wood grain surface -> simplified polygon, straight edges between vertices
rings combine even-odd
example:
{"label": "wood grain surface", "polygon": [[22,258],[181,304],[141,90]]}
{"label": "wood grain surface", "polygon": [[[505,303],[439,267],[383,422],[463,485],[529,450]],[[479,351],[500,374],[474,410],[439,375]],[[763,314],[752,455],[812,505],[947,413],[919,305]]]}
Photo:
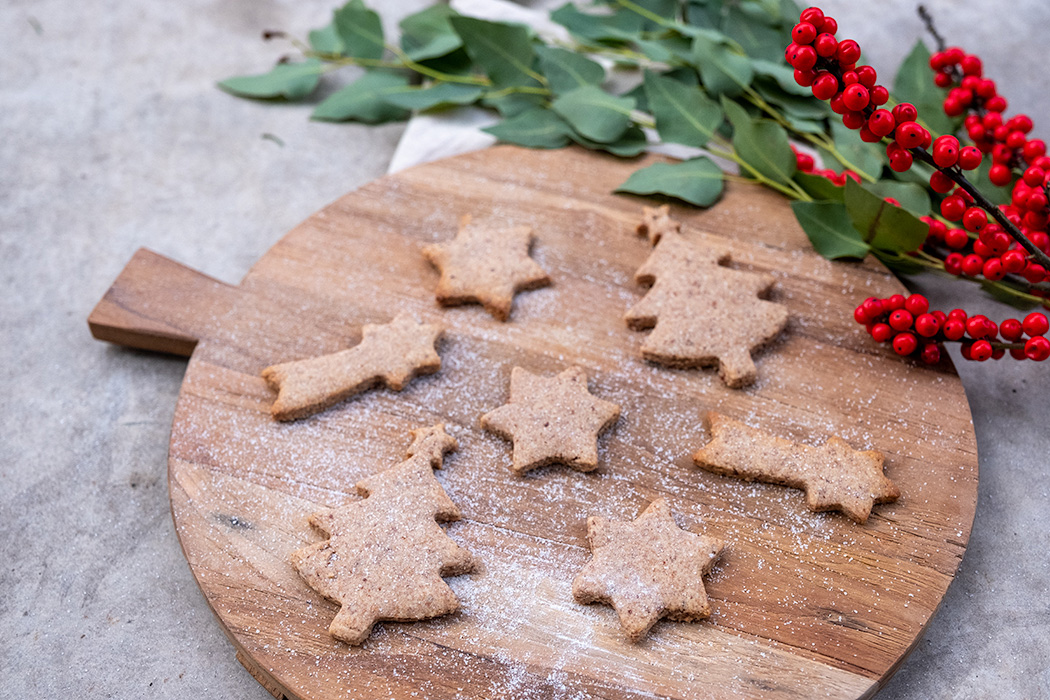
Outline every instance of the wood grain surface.
{"label": "wood grain surface", "polygon": [[[907,655],[940,603],[965,551],[976,504],[978,473],[974,433],[961,383],[950,365],[928,368],[903,361],[873,343],[851,317],[861,299],[904,291],[877,263],[831,263],[814,254],[783,198],[762,189],[734,185],[711,210],[673,209],[691,241],[734,247],[734,267],[775,275],[772,298],[790,309],[789,326],[774,344],[756,354],[759,381],[744,390],[727,389],[713,369],[673,370],[644,362],[639,351],[646,334],[627,329],[623,313],[645,293],[632,279],[652,248],[633,232],[647,199],[610,194],[642,161],[626,162],[579,150],[533,151],[499,147],[414,168],[372,183],[316,213],[275,245],[237,286],[224,285],[147,251],[139,252],[89,319],[102,340],[191,356],[177,407],[170,444],[169,487],[177,531],[193,573],[245,665],[276,697],[301,698],[858,698],[871,696]],[[305,585],[289,563],[291,552],[321,537],[306,524],[309,513],[353,501],[353,484],[402,460],[413,429],[443,421],[460,444],[436,475],[465,515],[446,532],[481,561],[475,573],[447,579],[462,603],[454,615],[423,622],[379,624],[364,646],[349,648],[326,635],[335,607]],[[611,607],[574,603],[570,583],[589,557],[585,540],[587,515],[630,520],[655,498],[667,498],[680,525],[729,543],[706,583],[714,614],[700,623],[659,622],[640,644],[628,644]],[[689,455],[708,440],[702,416],[711,409],[786,438],[816,445],[837,434],[857,449],[878,449],[886,455],[886,473],[903,491],[898,503],[877,506],[864,526],[837,513],[811,514],[800,491],[717,476],[693,467]],[[259,375],[264,366],[352,347],[364,323],[383,323],[403,310],[445,326],[440,372],[414,380],[402,393],[376,389],[303,421],[277,424],[268,413],[274,394]],[[479,429],[479,416],[507,402],[512,367],[550,375],[574,365],[585,368],[593,395],[620,404],[622,417],[599,441],[600,468],[590,474],[552,465],[513,476],[509,443]],[[517,295],[509,323],[499,323],[477,305],[443,309],[433,299],[438,275],[419,252],[425,244],[451,239],[464,213],[483,223],[534,228],[533,256],[554,280],[551,286]]]}

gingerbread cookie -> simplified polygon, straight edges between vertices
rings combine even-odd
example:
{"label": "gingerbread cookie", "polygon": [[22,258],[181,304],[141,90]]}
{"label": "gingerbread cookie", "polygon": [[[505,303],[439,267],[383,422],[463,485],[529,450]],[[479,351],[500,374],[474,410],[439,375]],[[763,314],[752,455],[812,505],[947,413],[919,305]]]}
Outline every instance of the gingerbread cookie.
{"label": "gingerbread cookie", "polygon": [[901,495],[898,487],[883,474],[884,455],[876,451],[855,451],[838,436],[830,437],[822,447],[814,447],[780,438],[714,412],[707,415],[712,440],[693,455],[694,462],[703,469],[719,474],[804,489],[807,505],[811,511],[839,510],[858,523],[865,523],[874,505],[894,501]]}
{"label": "gingerbread cookie", "polygon": [[292,564],[310,587],[341,606],[329,629],[331,636],[354,646],[364,642],[376,621],[414,621],[451,613],[458,609],[458,599],[441,577],[468,573],[476,566],[473,556],[447,536],[437,522],[458,520],[460,512],[434,476],[433,468],[440,468],[444,454],[455,448],[456,442],[444,431],[443,424],[414,431],[408,459],[395,466],[359,482],[355,488],[364,499],[334,510],[312,515],[309,522],[330,538],[296,551],[292,556]]}
{"label": "gingerbread cookie", "polygon": [[590,471],[597,467],[597,439],[599,434],[611,426],[619,418],[619,406],[595,397],[588,391],[586,373],[579,367],[568,368],[554,377],[535,375],[519,367],[513,367],[511,375],[510,398],[507,404],[481,416],[482,427],[513,442],[512,471],[519,475],[538,467],[554,463],[565,464],[581,471]]}
{"label": "gingerbread cookie", "polygon": [[670,208],[667,204],[657,207],[643,207],[643,219],[636,229],[637,235],[647,237],[651,245],[656,245],[666,232],[680,233],[681,224],[670,216]]}
{"label": "gingerbread cookie", "polygon": [[667,500],[655,499],[634,522],[616,521],[594,516],[588,517],[588,540],[593,557],[574,580],[572,587],[574,598],[581,603],[602,602],[613,606],[630,641],[639,642],[656,621],[665,616],[673,620],[686,621],[698,620],[710,616],[710,606],[702,579],[711,569],[724,547],[720,540],[683,530],[674,522]]}
{"label": "gingerbread cookie", "polygon": [[762,299],[774,284],[774,277],[727,268],[729,253],[704,250],[674,231],[665,231],[648,259],[635,275],[637,283],[653,285],[646,296],[627,312],[625,319],[629,327],[636,330],[653,329],[642,346],[643,357],[650,361],[674,367],[697,367],[717,365],[722,379],[729,387],[738,388],[754,383],[758,373],[750,353],[777,337],[786,325],[789,314],[784,306]]}
{"label": "gingerbread cookie", "polygon": [[270,410],[275,419],[282,421],[295,420],[323,410],[348,397],[382,383],[398,392],[415,376],[436,372],[442,363],[434,346],[444,329],[436,325],[421,323],[407,314],[400,314],[390,323],[383,325],[366,324],[363,328],[363,339],[357,346],[333,354],[275,365],[263,370],[262,376],[278,394]]}
{"label": "gingerbread cookie", "polygon": [[515,293],[541,287],[551,283],[548,274],[528,255],[534,236],[529,226],[502,228],[472,224],[468,215],[463,217],[458,233],[452,241],[425,246],[422,253],[441,273],[436,293],[437,300],[444,305],[456,305],[475,302],[480,304],[499,321],[506,321],[509,317]]}

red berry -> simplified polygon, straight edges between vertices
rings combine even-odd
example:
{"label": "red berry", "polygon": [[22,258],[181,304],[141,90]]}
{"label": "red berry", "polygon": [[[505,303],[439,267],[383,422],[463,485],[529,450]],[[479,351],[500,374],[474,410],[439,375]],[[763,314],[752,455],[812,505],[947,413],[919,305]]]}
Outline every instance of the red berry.
{"label": "red berry", "polygon": [[816,65],[817,59],[817,55],[815,49],[811,46],[802,46],[794,43],[789,46],[786,56],[788,63],[798,70],[806,71],[811,69]]}
{"label": "red berry", "polygon": [[982,65],[981,61],[977,56],[971,55],[967,55],[961,62],[960,67],[962,68],[964,75],[971,76],[980,76],[982,72]]}
{"label": "red berry", "polygon": [[[864,113],[861,111],[849,110],[843,113],[842,118],[843,124],[848,128],[855,130],[866,126],[866,119]],[[845,96],[843,99],[845,105]],[[877,136],[874,140],[878,140]]]}
{"label": "red berry", "polygon": [[972,170],[977,168],[980,164],[982,160],[982,155],[979,149],[973,146],[967,146],[960,149],[957,164],[964,170]]}
{"label": "red berry", "polygon": [[1022,153],[1024,158],[1027,162],[1031,163],[1041,156],[1045,155],[1047,149],[1044,141],[1037,139],[1032,139],[1027,142],[1023,148]]}
{"label": "red berry", "polygon": [[838,25],[836,20],[829,16],[825,16],[823,24],[821,28],[823,31],[829,33],[833,35],[838,31]]}
{"label": "red berry", "polygon": [[944,198],[940,205],[941,214],[947,219],[951,221],[957,221],[962,218],[967,208],[966,202],[960,194],[953,194]]}
{"label": "red berry", "polygon": [[838,42],[832,34],[827,32],[823,32],[817,36],[813,44],[818,56],[828,58],[832,56],[836,53],[838,46]]}
{"label": "red berry", "polygon": [[902,294],[895,294],[882,301],[883,311],[892,311],[898,309],[904,308],[906,299]]}
{"label": "red berry", "polygon": [[908,170],[913,164],[913,157],[911,153],[900,145],[896,140],[888,144],[886,150],[887,156],[891,169],[897,172],[903,172]]}
{"label": "red berry", "polygon": [[1023,147],[1027,140],[1023,132],[1015,130],[1010,132],[1004,142],[1006,146],[1012,149],[1019,149]]}
{"label": "red berry", "polygon": [[944,88],[950,87],[954,82],[951,74],[939,72],[934,75],[934,82],[937,87]]}
{"label": "red berry", "polygon": [[813,170],[815,166],[815,160],[811,155],[797,151],[796,155],[797,169],[803,172],[809,172]]}
{"label": "red berry", "polygon": [[915,335],[911,333],[906,332],[898,334],[893,340],[892,345],[894,350],[898,355],[905,356],[909,355],[916,350],[918,343]]}
{"label": "red berry", "polygon": [[894,310],[889,316],[888,321],[890,327],[897,331],[903,331],[911,328],[914,320],[913,315],[904,308]]}
{"label": "red berry", "polygon": [[944,239],[946,246],[955,250],[959,250],[965,247],[969,242],[970,238],[964,229],[958,228],[947,229]]}
{"label": "red berry", "polygon": [[963,226],[969,231],[979,231],[987,225],[988,221],[986,212],[981,208],[974,206],[966,209],[962,217]]}
{"label": "red berry", "polygon": [[922,146],[929,134],[926,129],[916,122],[912,121],[899,124],[895,132],[895,140],[904,148],[910,149]]}
{"label": "red berry", "polygon": [[934,170],[930,177],[930,183],[931,189],[940,194],[945,194],[951,191],[955,187],[955,183],[951,180],[949,176],[938,170]]}
{"label": "red berry", "polygon": [[889,99],[889,93],[888,89],[880,85],[876,85],[869,90],[871,105],[877,106],[881,106],[887,103]]}
{"label": "red berry", "polygon": [[932,152],[932,157],[938,168],[950,168],[958,161],[960,146],[958,139],[951,135],[941,135],[934,142]]}
{"label": "red berry", "polygon": [[933,337],[940,329],[941,324],[936,317],[928,313],[923,313],[915,319],[915,328],[917,333],[923,337]]}
{"label": "red berry", "polygon": [[843,99],[846,106],[853,111],[860,111],[867,107],[870,101],[868,89],[863,85],[859,83],[854,83],[847,86],[843,93]]}
{"label": "red berry", "polygon": [[982,273],[985,278],[992,281],[997,281],[1002,279],[1006,275],[999,257],[993,257],[986,260],[982,268]]}
{"label": "red berry", "polygon": [[1050,357],[1050,341],[1040,335],[1029,339],[1025,344],[1025,356],[1034,361],[1043,361]]}
{"label": "red berry", "polygon": [[877,79],[877,72],[872,66],[868,65],[857,66],[855,71],[861,84],[870,89],[874,87]]}
{"label": "red berry", "polygon": [[888,324],[884,323],[877,323],[872,326],[870,333],[873,339],[877,342],[886,342],[893,336],[894,332]]}
{"label": "red berry", "polygon": [[809,7],[801,12],[800,17],[800,22],[805,22],[813,24],[815,26],[822,26],[825,18],[823,11],[818,7]]}
{"label": "red berry", "polygon": [[894,128],[896,127],[896,123],[890,111],[885,109],[877,109],[871,115],[868,120],[868,126],[871,131],[881,137],[886,136],[893,132]]}
{"label": "red berry", "polygon": [[817,75],[811,88],[814,96],[820,100],[829,100],[837,94],[838,90],[838,81],[836,77],[829,73],[825,72]]}
{"label": "red berry", "polygon": [[1008,185],[1012,178],[1012,173],[1009,167],[1000,163],[993,164],[989,171],[989,178],[992,183],[1000,187]]}
{"label": "red berry", "polygon": [[961,267],[964,275],[971,277],[975,277],[982,272],[984,264],[984,258],[976,254],[971,254],[964,257]]}
{"label": "red berry", "polygon": [[912,314],[916,316],[926,313],[929,308],[929,301],[924,295],[916,293],[910,295],[906,298],[904,308]]}
{"label": "red berry", "polygon": [[802,71],[795,68],[793,75],[795,82],[802,87],[811,87],[816,77],[816,72],[812,70]]}
{"label": "red berry", "polygon": [[1031,166],[1024,171],[1022,178],[1026,185],[1034,188],[1043,185],[1046,174],[1042,169],[1035,166]]}
{"label": "red berry", "polygon": [[1002,336],[1006,341],[1015,342],[1022,338],[1023,332],[1022,322],[1017,319],[1009,318],[1002,321],[999,329]]}
{"label": "red berry", "polygon": [[1045,315],[1039,312],[1031,312],[1024,320],[1022,324],[1025,333],[1031,337],[1040,336],[1045,335],[1050,328],[1050,323]]}
{"label": "red berry", "polygon": [[913,104],[907,103],[901,103],[893,107],[892,114],[898,124],[915,121],[917,117],[917,111]]}
{"label": "red berry", "polygon": [[847,39],[839,42],[835,57],[841,65],[847,66],[855,64],[859,59],[861,55],[861,50],[859,44],[855,41],[851,39]]}
{"label": "red berry", "polygon": [[962,265],[963,257],[961,253],[954,252],[947,255],[944,261],[944,268],[947,273],[953,275],[960,275],[962,271]]}
{"label": "red berry", "polygon": [[945,321],[942,328],[944,336],[949,340],[957,341],[964,336],[966,328],[963,320],[949,318],[949,319]]}
{"label": "red berry", "polygon": [[800,45],[807,45],[813,43],[817,35],[817,31],[813,24],[806,22],[800,22],[793,27],[792,32],[792,37],[795,42]]}
{"label": "red berry", "polygon": [[985,361],[992,357],[993,349],[990,342],[986,340],[977,340],[970,347],[970,353],[971,359],[980,362]]}
{"label": "red berry", "polygon": [[989,111],[994,112],[1001,113],[1005,111],[1008,105],[1006,100],[1000,95],[996,95],[986,101],[985,106]]}
{"label": "red berry", "polygon": [[1009,274],[1015,274],[1020,273],[1024,269],[1026,262],[1024,253],[1020,250],[1015,249],[1013,250],[1008,250],[1002,254],[1000,258],[1005,272]]}
{"label": "red berry", "polygon": [[934,343],[928,343],[923,346],[920,354],[921,360],[926,364],[932,365],[936,364],[940,361],[941,353],[940,348]]}

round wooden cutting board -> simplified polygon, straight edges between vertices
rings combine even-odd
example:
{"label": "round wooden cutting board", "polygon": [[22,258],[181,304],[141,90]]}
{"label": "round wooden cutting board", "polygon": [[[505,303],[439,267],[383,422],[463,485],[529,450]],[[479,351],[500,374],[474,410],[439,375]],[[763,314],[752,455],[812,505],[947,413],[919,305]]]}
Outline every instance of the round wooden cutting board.
{"label": "round wooden cutting board", "polygon": [[[789,327],[774,344],[755,354],[759,381],[744,390],[727,389],[713,369],[671,370],[643,361],[640,349],[647,333],[628,330],[623,315],[645,293],[632,278],[652,249],[634,230],[647,200],[610,193],[646,160],[627,162],[580,150],[536,151],[499,147],[406,170],[354,191],[306,220],[267,252],[238,287],[222,284],[152,253],[139,252],[89,319],[96,336],[116,343],[192,355],[179,399],[170,443],[169,486],[176,528],[193,573],[247,668],[279,698],[861,698],[875,693],[913,647],[942,599],[964,554],[974,516],[978,478],[975,437],[963,388],[953,368],[914,365],[875,345],[851,317],[860,300],[904,291],[877,263],[830,263],[813,252],[784,199],[765,190],[736,185],[711,210],[674,209],[686,237],[698,243],[731,243],[735,267],[775,275],[772,299],[789,307]],[[403,460],[414,429],[443,422],[459,444],[436,475],[465,516],[445,531],[481,562],[474,573],[447,579],[462,603],[454,615],[413,623],[380,623],[360,648],[335,642],[326,631],[337,608],[306,585],[289,563],[292,552],[322,537],[307,524],[310,513],[355,501],[354,484]],[[705,583],[714,612],[700,623],[659,621],[642,643],[629,644],[611,607],[574,603],[570,583],[590,557],[585,538],[589,514],[630,521],[659,496],[667,499],[680,526],[724,540],[728,546]],[[689,456],[709,439],[703,418],[712,409],[782,437],[816,446],[837,434],[857,449],[879,449],[902,496],[859,525],[838,513],[812,514],[799,490],[720,477],[694,467]],[[268,365],[337,351],[359,343],[363,323],[385,323],[401,310],[445,326],[440,372],[413,380],[402,392],[375,389],[297,423],[276,423],[268,412],[274,396],[259,374]],[[479,428],[479,416],[506,403],[513,366],[549,376],[574,365],[586,369],[592,394],[621,406],[621,419],[599,439],[600,468],[590,474],[552,465],[516,477],[510,470],[511,444]],[[443,309],[433,299],[438,275],[420,253],[424,244],[452,239],[464,214],[481,224],[531,226],[537,236],[531,254],[554,281],[549,287],[517,294],[510,320],[501,324],[477,305]]]}

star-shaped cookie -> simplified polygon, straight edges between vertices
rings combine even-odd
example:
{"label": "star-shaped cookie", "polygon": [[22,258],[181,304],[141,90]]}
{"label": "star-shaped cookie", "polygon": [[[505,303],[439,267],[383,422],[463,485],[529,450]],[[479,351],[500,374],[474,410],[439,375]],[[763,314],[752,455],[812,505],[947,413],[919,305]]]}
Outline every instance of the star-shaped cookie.
{"label": "star-shaped cookie", "polygon": [[597,439],[599,434],[613,424],[619,418],[619,405],[594,397],[588,390],[586,373],[579,366],[566,369],[554,377],[540,376],[514,366],[511,375],[510,399],[508,403],[482,416],[482,427],[513,442],[512,471],[519,475],[538,467],[554,463],[566,464],[581,471],[590,471],[597,467]]}
{"label": "star-shaped cookie", "polygon": [[529,226],[517,226],[502,228],[472,224],[469,214],[462,219],[458,233],[452,241],[424,246],[423,254],[441,273],[436,292],[437,301],[446,306],[477,302],[498,320],[506,321],[509,317],[515,292],[543,287],[551,282],[548,274],[528,255],[534,236]]}
{"label": "star-shaped cookie", "polygon": [[710,606],[701,577],[708,573],[724,547],[723,541],[680,529],[672,518],[670,507],[665,499],[657,499],[633,522],[616,521],[594,516],[587,518],[588,540],[593,556],[575,579],[572,587],[574,598],[581,603],[601,602],[613,606],[630,641],[639,642],[656,621],[665,616],[673,620],[688,621],[701,619],[710,615]]}
{"label": "star-shaped cookie", "polygon": [[876,451],[856,451],[836,435],[819,447],[792,442],[711,411],[707,417],[710,427],[711,441],[693,455],[694,462],[703,469],[719,474],[804,489],[807,505],[811,511],[839,510],[858,523],[866,522],[874,504],[893,502],[900,496],[899,488],[883,474],[884,455]]}
{"label": "star-shaped cookie", "polygon": [[271,408],[274,418],[281,421],[295,420],[323,410],[348,397],[382,383],[398,392],[415,376],[436,372],[442,363],[434,345],[444,330],[438,325],[421,323],[408,314],[400,314],[389,324],[364,324],[362,341],[355,347],[332,354],[270,366],[263,370],[262,376],[278,395]]}

